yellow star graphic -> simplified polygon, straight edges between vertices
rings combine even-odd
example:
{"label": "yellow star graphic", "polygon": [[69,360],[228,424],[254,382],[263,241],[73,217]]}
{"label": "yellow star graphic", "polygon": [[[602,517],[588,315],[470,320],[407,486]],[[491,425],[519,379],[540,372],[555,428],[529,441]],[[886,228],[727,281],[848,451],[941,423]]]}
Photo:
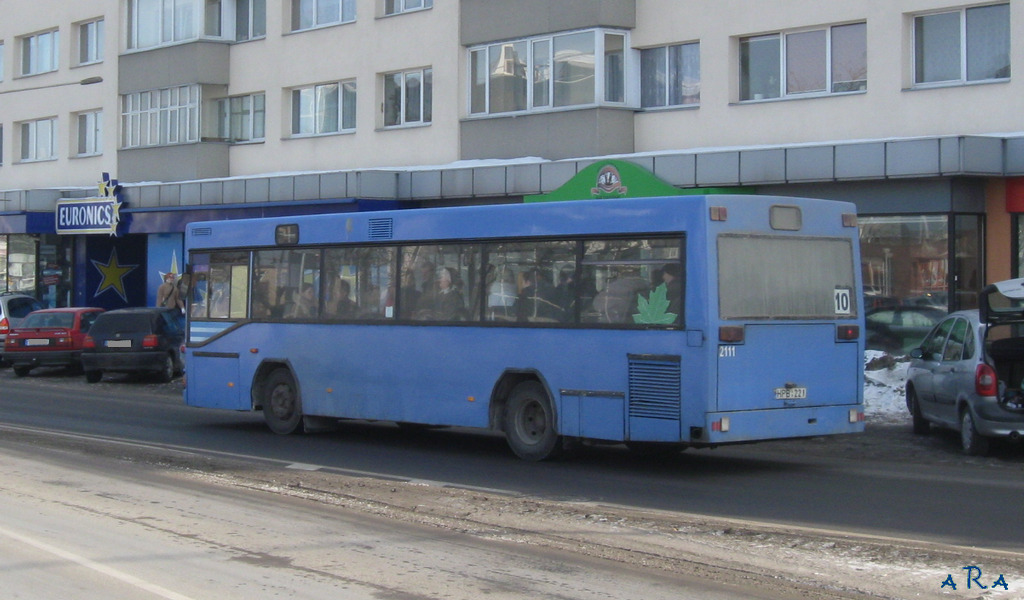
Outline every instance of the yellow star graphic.
{"label": "yellow star graphic", "polygon": [[107,290],[112,289],[126,302],[128,301],[126,295],[124,283],[124,277],[138,266],[137,264],[133,265],[119,265],[116,248],[113,248],[109,260],[106,264],[94,259],[90,260],[96,268],[101,272],[102,279],[93,297],[98,296]]}

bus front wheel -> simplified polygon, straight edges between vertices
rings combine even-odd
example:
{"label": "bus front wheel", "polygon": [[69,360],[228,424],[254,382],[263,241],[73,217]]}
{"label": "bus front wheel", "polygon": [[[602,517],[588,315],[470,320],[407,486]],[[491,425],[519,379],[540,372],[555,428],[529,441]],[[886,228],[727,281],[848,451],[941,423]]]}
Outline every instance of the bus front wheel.
{"label": "bus front wheel", "polygon": [[264,395],[262,406],[265,419],[268,426],[274,433],[286,435],[300,431],[303,422],[300,397],[292,375],[287,369],[277,369],[270,374],[264,386]]}
{"label": "bus front wheel", "polygon": [[539,382],[531,381],[521,383],[514,388],[505,411],[503,424],[507,441],[510,447],[517,456],[525,460],[538,461],[554,458],[561,449],[561,439],[557,432],[554,411],[546,390]]}

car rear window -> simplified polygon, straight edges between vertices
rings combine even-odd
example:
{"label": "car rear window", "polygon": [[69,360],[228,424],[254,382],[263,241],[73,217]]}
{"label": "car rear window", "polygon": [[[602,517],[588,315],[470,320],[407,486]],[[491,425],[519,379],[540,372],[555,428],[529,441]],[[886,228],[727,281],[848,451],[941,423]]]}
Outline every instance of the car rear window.
{"label": "car rear window", "polygon": [[123,314],[117,315],[105,314],[99,316],[88,332],[92,335],[104,335],[116,333],[127,333],[131,332],[142,333],[152,333],[152,326],[153,320],[151,314]]}
{"label": "car rear window", "polygon": [[43,305],[36,300],[31,298],[14,298],[9,300],[7,305],[10,317],[20,319],[25,317],[31,312],[44,308]]}
{"label": "car rear window", "polygon": [[74,323],[74,314],[70,313],[33,313],[28,315],[22,323],[20,327],[27,328],[71,328]]}

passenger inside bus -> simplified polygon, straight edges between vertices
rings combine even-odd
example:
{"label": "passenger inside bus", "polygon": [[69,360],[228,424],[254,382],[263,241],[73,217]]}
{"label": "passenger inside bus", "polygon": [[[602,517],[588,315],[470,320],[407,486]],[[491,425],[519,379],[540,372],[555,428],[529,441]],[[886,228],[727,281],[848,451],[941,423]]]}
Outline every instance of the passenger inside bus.
{"label": "passenger inside bus", "polygon": [[638,270],[634,268],[628,268],[620,271],[617,277],[608,282],[603,289],[595,296],[592,309],[596,312],[599,322],[606,323],[631,323],[633,314],[638,313],[638,296],[647,294],[651,287],[648,281],[642,278]]}
{"label": "passenger inside bus", "polygon": [[565,309],[556,301],[556,292],[550,281],[536,270],[529,270],[519,273],[519,292],[515,307],[518,322],[562,322],[565,317]]}

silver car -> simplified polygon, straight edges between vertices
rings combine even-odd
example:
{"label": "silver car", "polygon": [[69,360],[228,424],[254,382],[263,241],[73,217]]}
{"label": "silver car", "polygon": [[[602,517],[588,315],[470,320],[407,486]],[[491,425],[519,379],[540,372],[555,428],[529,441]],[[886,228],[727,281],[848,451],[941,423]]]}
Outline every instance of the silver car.
{"label": "silver car", "polygon": [[979,296],[979,309],[955,312],[938,322],[916,349],[912,350],[906,390],[906,402],[913,419],[914,433],[927,434],[933,424],[959,431],[964,452],[969,455],[982,455],[988,452],[990,439],[1000,437],[1018,440],[1024,430],[1024,300],[1024,279],[1016,279],[988,286]]}

